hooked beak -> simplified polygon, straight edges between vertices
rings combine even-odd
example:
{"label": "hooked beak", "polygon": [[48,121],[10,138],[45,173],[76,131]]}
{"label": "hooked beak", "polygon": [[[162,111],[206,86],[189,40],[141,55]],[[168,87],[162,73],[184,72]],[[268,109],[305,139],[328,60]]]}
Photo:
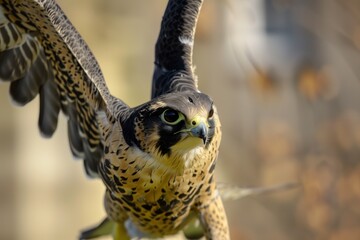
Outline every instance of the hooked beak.
{"label": "hooked beak", "polygon": [[189,135],[193,137],[200,138],[205,146],[206,143],[208,138],[208,129],[207,120],[198,116],[196,117],[190,121],[190,124],[187,124],[187,125],[186,129],[181,130],[175,133],[180,133],[180,132],[189,134]]}
{"label": "hooked beak", "polygon": [[204,144],[206,143],[208,136],[208,128],[205,122],[201,121],[194,127],[190,128],[190,130],[189,132],[191,136],[200,138],[202,139]]}

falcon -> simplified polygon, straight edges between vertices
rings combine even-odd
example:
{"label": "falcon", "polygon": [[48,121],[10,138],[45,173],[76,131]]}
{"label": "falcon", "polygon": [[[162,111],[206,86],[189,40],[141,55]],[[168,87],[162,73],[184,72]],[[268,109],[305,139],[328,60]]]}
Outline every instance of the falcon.
{"label": "falcon", "polygon": [[134,237],[163,237],[177,233],[185,229],[187,225],[195,219],[199,219],[206,239],[230,240],[228,225],[224,209],[214,178],[214,173],[221,137],[220,122],[216,108],[211,98],[198,90],[197,81],[192,64],[192,55],[196,23],[203,0],[169,0],[162,20],[160,32],[155,47],[155,66],[152,81],[151,100],[139,106],[131,107],[110,93],[98,64],[90,49],[54,0],[0,0],[0,81],[10,82],[10,94],[13,100],[20,105],[25,105],[39,94],[40,106],[38,125],[41,133],[47,137],[51,137],[56,129],[60,110],[67,116],[70,148],[75,157],[83,159],[87,176],[101,178],[106,187],[104,204],[107,216],[98,226],[81,233],[80,239],[89,239],[112,233],[115,239],[130,239]]}

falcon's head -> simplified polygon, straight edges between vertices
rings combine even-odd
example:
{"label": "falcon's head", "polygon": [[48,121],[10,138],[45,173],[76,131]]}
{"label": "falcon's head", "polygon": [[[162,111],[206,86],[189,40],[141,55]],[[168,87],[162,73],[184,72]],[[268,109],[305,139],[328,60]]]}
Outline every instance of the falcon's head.
{"label": "falcon's head", "polygon": [[196,149],[200,150],[207,148],[213,139],[215,132],[215,127],[220,124],[217,115],[213,102],[207,95],[202,93],[189,91],[190,92],[177,92],[166,94],[154,99],[149,102],[134,109],[135,110],[123,126],[124,135],[129,145],[136,144],[141,150],[152,155],[162,157],[172,157],[177,155],[185,154]]}

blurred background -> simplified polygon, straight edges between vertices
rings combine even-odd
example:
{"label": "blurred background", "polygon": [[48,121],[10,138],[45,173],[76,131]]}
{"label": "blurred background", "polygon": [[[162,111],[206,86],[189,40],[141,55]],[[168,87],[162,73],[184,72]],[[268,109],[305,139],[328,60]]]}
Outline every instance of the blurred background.
{"label": "blurred background", "polygon": [[[208,93],[215,101],[222,119],[223,139],[217,169],[217,180],[242,187],[269,186],[290,182],[299,182],[300,188],[252,197],[225,203],[231,228],[232,239],[249,240],[315,239],[322,240],[360,240],[360,2],[356,0],[205,0],[198,24],[194,53],[194,61],[201,91]],[[81,161],[73,161],[68,145],[65,118],[61,115],[58,129],[52,140],[42,139],[37,130],[38,98],[24,108],[13,107],[8,94],[8,84],[1,83],[0,91],[0,239],[77,239],[80,230],[99,222],[105,215],[102,204],[104,188],[101,181],[86,179]],[[166,1],[84,0],[57,0],[60,5],[92,49],[100,64],[112,93],[134,106],[149,99],[154,56],[154,47]]]}

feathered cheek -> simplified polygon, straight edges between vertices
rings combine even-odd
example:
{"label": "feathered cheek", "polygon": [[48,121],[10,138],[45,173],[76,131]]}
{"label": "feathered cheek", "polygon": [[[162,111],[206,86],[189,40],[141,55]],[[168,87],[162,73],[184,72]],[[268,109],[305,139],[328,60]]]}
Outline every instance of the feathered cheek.
{"label": "feathered cheek", "polygon": [[148,150],[153,151],[155,150],[158,143],[160,139],[159,130],[159,126],[155,125],[157,124],[152,124],[154,125],[148,127],[145,132],[144,135],[144,141],[146,145]]}

